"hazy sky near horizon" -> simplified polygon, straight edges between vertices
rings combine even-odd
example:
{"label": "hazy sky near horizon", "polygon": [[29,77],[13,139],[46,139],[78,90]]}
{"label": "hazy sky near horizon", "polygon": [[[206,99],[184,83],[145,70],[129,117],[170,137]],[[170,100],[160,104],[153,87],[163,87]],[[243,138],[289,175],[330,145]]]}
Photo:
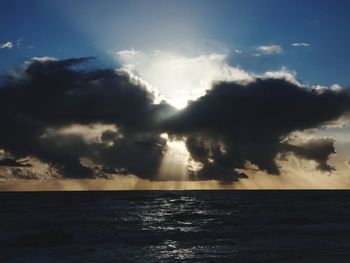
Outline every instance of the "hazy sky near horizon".
{"label": "hazy sky near horizon", "polygon": [[[291,183],[291,174],[333,175],[336,187],[348,187],[347,180],[350,138],[348,124],[350,72],[349,30],[350,26],[350,1],[310,1],[244,0],[136,1],[93,1],[13,0],[0,3],[0,114],[0,120],[6,131],[0,132],[0,152],[1,180],[69,178],[104,178],[122,174],[132,175],[141,180],[171,181],[204,180],[235,183],[257,177],[258,173],[286,176],[286,185],[304,186]],[[311,186],[333,187],[323,179],[313,179]],[[260,181],[252,187],[264,186]]]}

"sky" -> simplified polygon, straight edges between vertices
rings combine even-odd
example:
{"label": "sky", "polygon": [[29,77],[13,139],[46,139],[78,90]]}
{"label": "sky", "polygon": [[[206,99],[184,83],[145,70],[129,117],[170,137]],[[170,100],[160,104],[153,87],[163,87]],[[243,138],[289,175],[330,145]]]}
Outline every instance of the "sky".
{"label": "sky", "polygon": [[0,2],[0,120],[4,129],[0,133],[0,189],[76,189],[122,189],[263,188],[348,188],[350,138],[348,125],[350,60],[349,41],[350,1],[278,1],[274,0],[218,1],[122,1],[15,0]]}

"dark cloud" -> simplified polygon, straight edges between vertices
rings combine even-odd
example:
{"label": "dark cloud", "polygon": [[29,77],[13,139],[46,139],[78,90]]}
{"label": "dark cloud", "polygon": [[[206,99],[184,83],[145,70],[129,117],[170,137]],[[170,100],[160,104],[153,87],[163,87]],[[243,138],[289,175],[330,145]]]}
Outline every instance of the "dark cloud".
{"label": "dark cloud", "polygon": [[114,138],[112,146],[103,149],[96,154],[89,156],[90,158],[107,167],[112,168],[118,171],[122,170],[126,168],[130,172],[139,176],[139,177],[147,179],[154,178],[158,171],[159,165],[164,155],[166,148],[166,141],[155,134],[139,134],[137,135],[133,135],[122,138]]}
{"label": "dark cloud", "polygon": [[335,140],[331,138],[313,138],[297,145],[293,145],[287,144],[285,146],[285,150],[291,152],[300,157],[304,159],[310,160],[314,160],[318,164],[317,169],[324,171],[332,171],[336,169],[327,163],[327,162],[331,154],[337,153],[334,145]]}
{"label": "dark cloud", "polygon": [[26,170],[27,169],[19,168],[16,168],[12,169],[12,174],[15,178],[20,179],[26,179],[30,180],[34,179],[38,179],[40,178],[35,172]]}
{"label": "dark cloud", "polygon": [[218,179],[216,180],[227,181],[238,180],[238,179],[248,177],[244,174],[235,171],[236,168],[244,168],[243,160],[233,159],[235,160],[230,160],[229,155],[226,150],[226,146],[224,143],[216,141],[209,137],[204,138],[200,136],[189,136],[186,141],[186,145],[189,152],[192,158],[196,161],[202,164],[203,166],[200,170],[192,174],[194,179],[209,180]]}
{"label": "dark cloud", "polygon": [[[131,173],[145,179],[154,179],[167,148],[166,141],[159,134],[166,132],[171,136],[187,138],[186,145],[192,159],[200,164],[202,168],[198,171],[190,170],[192,179],[217,179],[223,181],[233,181],[247,176],[237,171],[250,163],[272,174],[279,174],[280,170],[275,160],[278,154],[292,153],[301,158],[316,161],[320,170],[330,171],[334,169],[327,164],[328,156],[335,152],[333,139],[315,139],[297,144],[286,139],[291,132],[318,127],[341,116],[349,110],[350,98],[347,91],[334,92],[329,90],[319,92],[300,87],[285,80],[277,79],[258,79],[245,85],[232,82],[217,82],[209,92],[179,112],[166,103],[154,104],[155,96],[141,81],[136,80],[125,73],[109,69],[92,69],[84,66],[92,58],[80,58],[63,60],[32,60],[18,77],[6,81],[0,88],[0,147],[16,158],[35,157],[56,169],[65,177],[80,178],[99,176],[107,176],[112,173],[126,174]],[[66,127],[76,127],[96,125],[101,129],[100,135],[93,139],[88,140],[90,130],[83,130],[73,133],[61,132]],[[91,165],[82,165],[82,157],[91,160]]]}
{"label": "dark cloud", "polygon": [[25,162],[20,162],[16,160],[9,158],[5,158],[0,160],[0,166],[15,167],[31,167],[33,166],[29,163]]}
{"label": "dark cloud", "polygon": [[[82,65],[92,58],[80,58],[56,61],[50,60],[34,60],[29,63],[19,78],[8,81],[0,89],[0,121],[2,125],[0,132],[0,146],[16,157],[34,156],[58,169],[64,176],[78,178],[93,177],[93,170],[82,165],[79,159],[83,156],[104,156],[106,159],[98,158],[102,163],[111,162],[133,172],[145,167],[146,159],[150,162],[151,167],[156,166],[161,158],[162,151],[155,151],[155,147],[142,145],[143,140],[148,144],[148,139],[136,135],[153,132],[159,119],[169,112],[174,111],[171,107],[163,103],[157,105],[153,103],[154,95],[141,83],[131,78],[128,74],[109,69],[103,70],[92,70],[86,71]],[[82,136],[62,135],[45,136],[48,129],[57,129],[75,124],[89,125],[95,123],[116,125],[123,137],[114,144],[122,149],[115,150],[113,146],[105,150],[106,145],[102,143],[89,144],[83,140]],[[112,135],[105,133],[102,137],[102,142]],[[112,158],[108,153],[118,155]],[[156,133],[153,137],[161,139]],[[140,152],[145,156],[136,156]],[[137,166],[139,158],[141,165]],[[158,139],[152,139],[152,143]],[[135,155],[133,161],[131,155]]]}
{"label": "dark cloud", "polygon": [[[188,107],[166,121],[163,125],[171,133],[187,136],[187,146],[193,158],[204,164],[203,172],[209,167],[225,168],[231,171],[235,168],[243,168],[248,161],[271,174],[279,174],[280,170],[275,160],[278,153],[292,152],[303,158],[315,160],[319,163],[318,168],[322,170],[331,170],[326,162],[330,154],[334,152],[333,140],[327,139],[311,141],[301,146],[292,146],[285,139],[291,132],[320,127],[327,122],[338,118],[350,109],[350,97],[348,91],[334,92],[328,89],[321,92],[300,87],[285,80],[277,79],[258,79],[246,85],[232,82],[219,82],[205,95],[197,100],[190,103]],[[216,174],[211,170],[209,174]]]}

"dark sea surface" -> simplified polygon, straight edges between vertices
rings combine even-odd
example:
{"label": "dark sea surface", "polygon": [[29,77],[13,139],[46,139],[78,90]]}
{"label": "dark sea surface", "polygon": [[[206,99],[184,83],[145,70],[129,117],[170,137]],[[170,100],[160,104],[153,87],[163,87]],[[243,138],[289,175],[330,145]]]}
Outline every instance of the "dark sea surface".
{"label": "dark sea surface", "polygon": [[350,191],[125,191],[112,192],[49,192],[27,193],[0,193],[0,262],[269,262],[350,262]]}

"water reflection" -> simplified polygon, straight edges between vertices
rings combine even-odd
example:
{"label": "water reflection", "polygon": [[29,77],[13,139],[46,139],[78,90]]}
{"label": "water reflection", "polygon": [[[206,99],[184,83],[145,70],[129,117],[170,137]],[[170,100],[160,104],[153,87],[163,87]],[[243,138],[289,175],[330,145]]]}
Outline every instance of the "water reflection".
{"label": "water reflection", "polygon": [[204,201],[193,195],[191,196],[179,194],[175,195],[170,195],[158,196],[149,200],[133,202],[127,206],[127,201],[124,205],[124,209],[120,209],[120,203],[117,205],[119,209],[115,211],[116,214],[112,222],[119,239],[123,234],[131,234],[130,231],[135,232],[142,233],[135,242],[145,244],[144,251],[146,254],[159,259],[165,259],[170,258],[180,260],[194,258],[197,250],[196,246],[188,245],[188,242],[192,242],[195,237],[190,235],[202,233],[205,229],[204,225],[211,221],[211,217],[207,205]]}
{"label": "water reflection", "polygon": [[[350,262],[350,211],[349,206],[350,192],[342,191],[283,192],[275,191],[271,192],[179,191],[152,191],[148,192],[110,192],[19,194],[3,195],[0,222],[0,231],[3,237],[0,241],[0,247],[6,247],[0,257],[0,262],[12,262],[6,259],[20,256],[22,259],[13,262],[56,262],[61,255],[72,255],[73,259],[67,262],[226,262]],[[52,234],[65,238],[62,243],[53,242]],[[18,254],[16,244],[23,246],[31,244],[36,247],[26,247]],[[330,251],[339,258],[328,257]],[[53,246],[42,247],[45,243]]]}

